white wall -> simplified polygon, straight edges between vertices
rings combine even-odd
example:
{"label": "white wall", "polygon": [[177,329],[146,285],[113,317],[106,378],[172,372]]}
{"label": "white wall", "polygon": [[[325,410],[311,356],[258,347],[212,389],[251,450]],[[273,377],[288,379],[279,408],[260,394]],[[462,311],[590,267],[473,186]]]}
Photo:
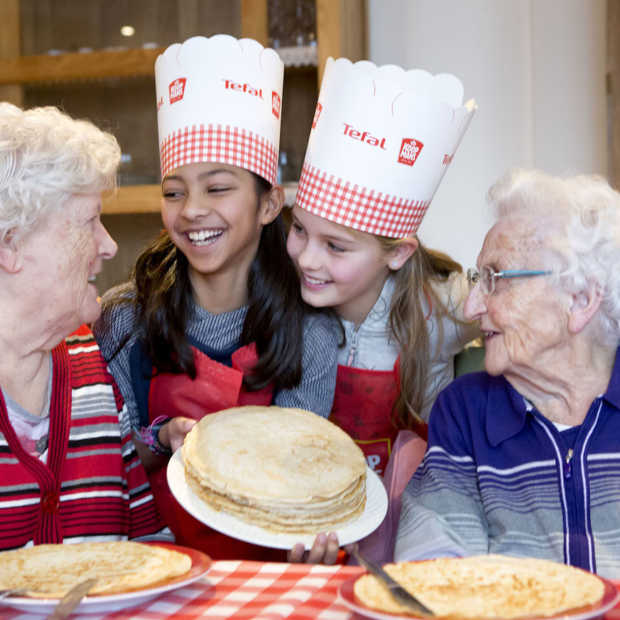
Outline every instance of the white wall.
{"label": "white wall", "polygon": [[537,167],[552,173],[595,172],[607,175],[605,80],[605,0],[369,0],[369,59],[378,64],[397,64],[407,68],[420,67],[435,73],[452,72],[464,82],[465,99],[474,98],[479,107],[420,229],[419,236],[425,245],[447,251],[466,268],[474,264],[485,234],[493,220],[484,198],[490,185],[509,168],[514,166]]}

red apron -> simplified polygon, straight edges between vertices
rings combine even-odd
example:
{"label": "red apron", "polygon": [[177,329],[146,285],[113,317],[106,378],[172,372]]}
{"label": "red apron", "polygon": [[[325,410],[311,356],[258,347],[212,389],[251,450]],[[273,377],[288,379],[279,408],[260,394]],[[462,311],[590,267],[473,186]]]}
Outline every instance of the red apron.
{"label": "red apron", "polygon": [[[172,417],[183,416],[198,420],[207,414],[224,409],[244,405],[268,405],[272,403],[273,391],[271,386],[252,392],[245,391],[242,384],[244,372],[253,367],[257,360],[256,347],[252,344],[236,350],[232,356],[232,368],[215,361],[193,347],[197,376],[193,381],[187,374],[162,373],[154,375],[150,382],[149,395],[149,417],[150,421],[161,415]],[[202,550],[215,559],[283,560],[283,552],[268,549],[234,539],[211,529],[188,514],[175,499],[168,486],[164,467],[149,474],[149,479],[160,514],[175,535],[177,543]]]}
{"label": "red apron", "polygon": [[[387,465],[395,438],[400,429],[392,422],[393,410],[399,396],[400,374],[398,358],[392,370],[380,371],[357,368],[339,365],[338,370],[334,402],[329,419],[348,433],[356,442],[362,450],[370,468],[382,475]],[[426,437],[426,424],[418,424],[414,430],[422,436]]]}

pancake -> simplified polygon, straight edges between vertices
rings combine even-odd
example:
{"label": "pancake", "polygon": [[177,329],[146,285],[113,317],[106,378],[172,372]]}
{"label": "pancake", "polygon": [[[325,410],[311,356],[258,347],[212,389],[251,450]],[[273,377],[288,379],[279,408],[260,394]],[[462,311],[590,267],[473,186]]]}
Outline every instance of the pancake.
{"label": "pancake", "polygon": [[211,507],[273,532],[310,534],[333,529],[358,517],[364,511],[366,496],[366,462],[360,449],[346,433],[329,421],[311,412],[292,408],[245,406],[210,414],[201,419],[186,436],[182,450],[186,480],[194,492]]}
{"label": "pancake", "polygon": [[[605,584],[595,575],[568,565],[532,558],[519,558],[497,555],[487,555],[462,558],[441,558],[429,561],[388,564],[383,568],[440,618],[455,620],[461,619],[512,618],[532,616],[550,616],[599,602],[603,596]],[[363,575],[354,584],[355,596],[367,606],[378,611],[410,615],[416,615],[395,600],[384,585],[372,575]]]}
{"label": "pancake", "polygon": [[94,577],[97,581],[87,596],[122,593],[153,586],[166,580],[186,573],[191,569],[192,561],[188,555],[160,546],[127,541],[89,542],[74,544],[46,544],[9,551],[0,552],[0,589],[26,589],[26,596],[38,598],[60,598],[72,587],[83,580]]}

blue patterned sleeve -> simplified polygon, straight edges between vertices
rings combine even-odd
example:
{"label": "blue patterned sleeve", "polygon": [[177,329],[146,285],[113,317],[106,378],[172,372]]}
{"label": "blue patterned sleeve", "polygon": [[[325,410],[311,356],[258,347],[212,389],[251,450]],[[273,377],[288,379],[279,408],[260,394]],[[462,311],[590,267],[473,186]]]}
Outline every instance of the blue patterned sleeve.
{"label": "blue patterned sleeve", "polygon": [[402,561],[426,559],[436,557],[462,556],[488,553],[488,541],[487,524],[478,485],[477,470],[472,441],[472,432],[485,432],[482,428],[475,430],[475,416],[469,416],[463,393],[454,382],[439,395],[430,416],[428,447],[422,463],[409,483],[404,493],[395,550],[395,561]]}
{"label": "blue patterned sleeve", "polygon": [[131,378],[130,355],[131,348],[136,340],[136,334],[133,305],[129,302],[106,306],[105,301],[108,296],[117,291],[113,289],[104,295],[104,309],[101,316],[93,326],[93,332],[103,355],[108,363],[108,369],[114,378],[120,390],[126,405],[130,425],[133,430],[139,430],[139,414]]}
{"label": "blue patterned sleeve", "polygon": [[295,388],[278,391],[274,400],[274,404],[285,407],[294,407],[312,411],[324,417],[328,417],[332,407],[336,382],[337,366],[337,356],[339,337],[339,330],[336,320],[321,314],[313,314],[306,317],[304,324],[303,337],[302,379],[300,384]]}

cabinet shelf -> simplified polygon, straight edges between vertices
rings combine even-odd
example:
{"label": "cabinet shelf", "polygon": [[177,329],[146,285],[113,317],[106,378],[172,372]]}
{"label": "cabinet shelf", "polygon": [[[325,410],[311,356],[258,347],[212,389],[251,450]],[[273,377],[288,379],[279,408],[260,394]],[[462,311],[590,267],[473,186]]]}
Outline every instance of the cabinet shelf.
{"label": "cabinet shelf", "polygon": [[153,213],[160,212],[161,186],[157,184],[149,185],[120,186],[114,194],[114,195],[104,198],[102,211],[104,215],[119,214]]}
{"label": "cabinet shelf", "polygon": [[[146,213],[158,213],[160,210],[161,186],[157,184],[143,185],[120,186],[114,194],[104,199],[102,212],[106,215]],[[283,184],[285,196],[285,206],[291,206],[294,204],[297,187],[297,182],[287,182]]]}
{"label": "cabinet shelf", "polygon": [[[163,47],[149,49],[105,50],[80,53],[63,53],[55,55],[48,54],[31,56],[23,56],[8,60],[0,60],[0,85],[5,85],[86,80],[143,76],[153,76],[155,59],[166,49]],[[286,67],[294,68],[317,67],[317,47],[309,47],[282,48],[280,54]]]}
{"label": "cabinet shelf", "polygon": [[61,82],[68,81],[143,76],[152,76],[154,63],[158,55],[163,52],[164,48],[145,49],[144,48],[113,51],[106,50],[81,53],[67,53],[56,55],[46,55],[24,56],[6,60],[0,60],[0,85],[24,84],[42,82]]}

